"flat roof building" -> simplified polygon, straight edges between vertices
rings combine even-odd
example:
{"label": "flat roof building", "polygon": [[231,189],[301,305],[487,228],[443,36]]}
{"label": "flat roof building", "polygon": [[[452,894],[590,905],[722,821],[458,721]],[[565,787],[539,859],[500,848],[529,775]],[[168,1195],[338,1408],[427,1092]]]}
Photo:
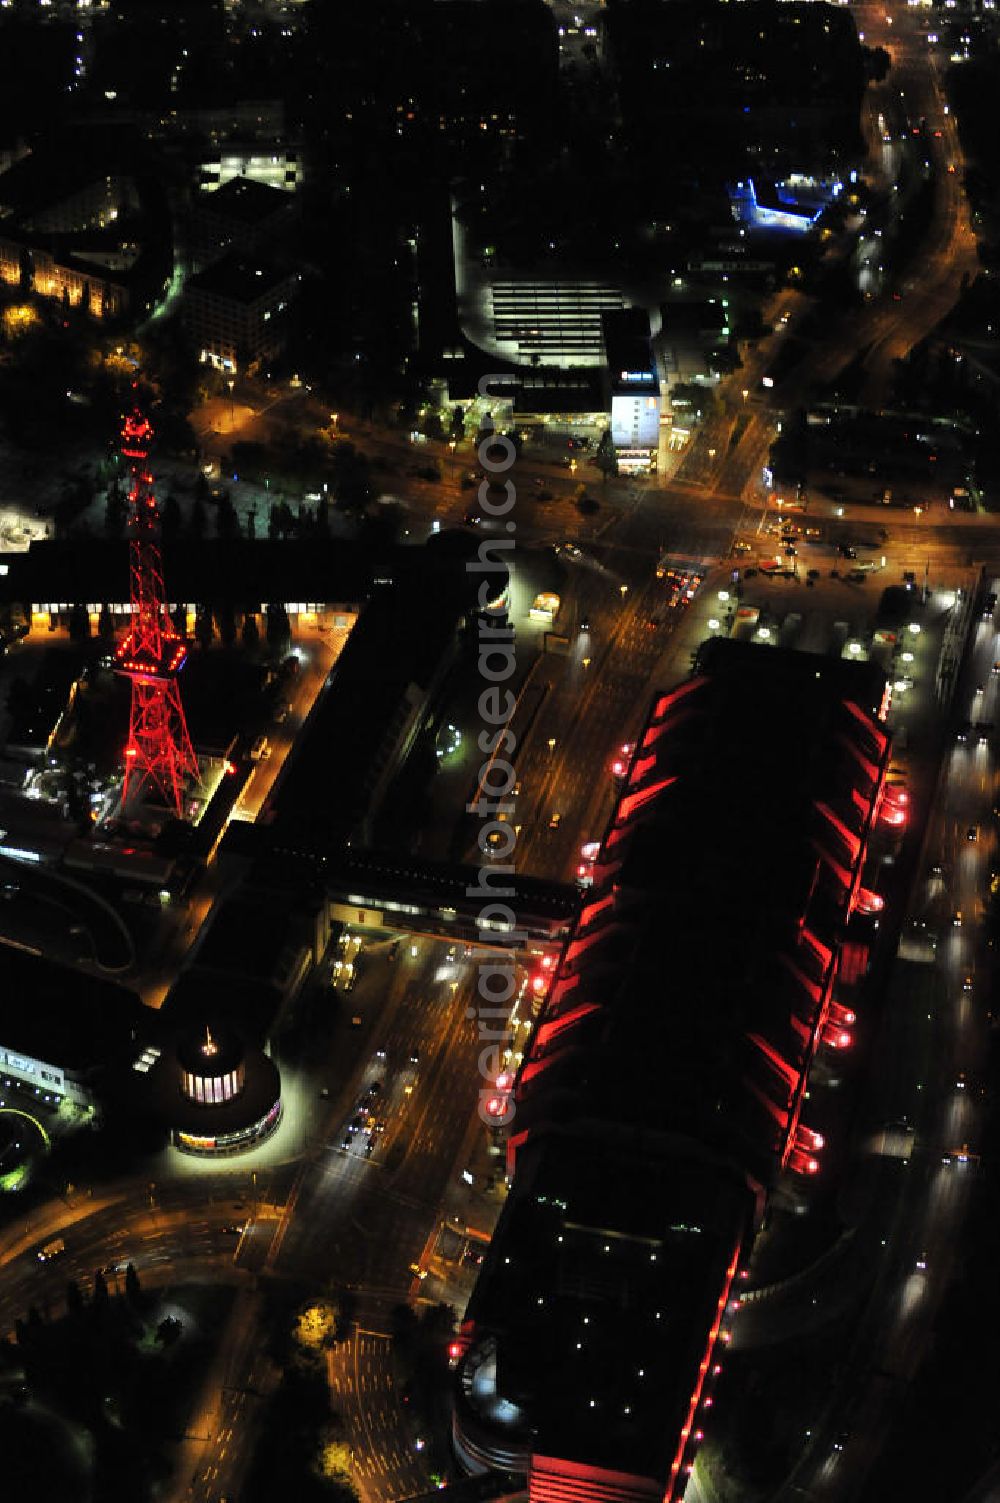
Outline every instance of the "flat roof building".
{"label": "flat roof building", "polygon": [[611,433],[619,468],[625,471],[649,472],[655,470],[659,441],[660,407],[660,387],[655,355],[652,344],[649,315],[642,307],[604,312],[601,318],[610,393]]}
{"label": "flat roof building", "polygon": [[300,274],[283,270],[264,261],[245,259],[233,251],[188,280],[183,295],[182,320],[203,361],[233,374],[248,370],[280,353],[287,333],[287,312],[298,291]]}
{"label": "flat roof building", "polygon": [[278,246],[295,225],[299,208],[294,197],[281,189],[243,176],[235,176],[212,193],[199,195],[194,202],[190,217],[189,253],[195,265],[204,266],[228,252],[252,258]]}
{"label": "flat roof building", "polygon": [[0,1082],[15,1082],[21,1090],[40,1097],[65,1098],[80,1106],[99,1106],[109,1073],[126,1062],[148,1029],[150,1016],[134,992],[118,984],[3,945],[0,949],[0,995],[3,999],[3,1014],[0,1020]]}
{"label": "flat roof building", "polygon": [[845,928],[854,907],[889,756],[889,737],[880,724],[886,680],[872,664],[858,665],[724,640],[703,647],[692,679],[655,700],[634,751],[578,920],[565,948],[505,1108],[512,1188],[466,1313],[457,1347],[454,1426],[455,1451],[470,1471],[492,1468],[526,1474],[531,1503],[576,1497],[618,1503],[679,1498],[694,1458],[732,1285],[746,1262],[769,1196],[783,1170],[812,1171],[811,1132],[800,1120],[810,1067],[830,1024]]}

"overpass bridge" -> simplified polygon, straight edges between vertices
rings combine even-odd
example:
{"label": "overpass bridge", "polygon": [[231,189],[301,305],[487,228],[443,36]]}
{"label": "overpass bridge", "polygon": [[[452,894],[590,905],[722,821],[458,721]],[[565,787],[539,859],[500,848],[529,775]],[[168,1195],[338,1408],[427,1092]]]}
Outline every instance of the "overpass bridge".
{"label": "overpass bridge", "polygon": [[433,860],[409,854],[358,848],[324,849],[322,845],[289,844],[274,827],[235,823],[229,827],[217,853],[223,869],[242,876],[258,889],[307,890],[325,896],[331,921],[359,929],[404,932],[482,947],[523,950],[533,946],[561,944],[570,933],[581,897],[576,886],[533,878],[488,860],[479,865]]}

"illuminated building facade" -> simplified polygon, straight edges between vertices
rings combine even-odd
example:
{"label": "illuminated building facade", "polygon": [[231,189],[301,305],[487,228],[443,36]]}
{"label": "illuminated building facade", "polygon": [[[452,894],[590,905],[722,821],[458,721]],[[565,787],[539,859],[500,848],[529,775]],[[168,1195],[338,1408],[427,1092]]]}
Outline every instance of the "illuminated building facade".
{"label": "illuminated building facade", "polygon": [[751,178],[739,181],[729,191],[732,213],[737,222],[758,229],[775,229],[800,234],[812,229],[828,204],[840,196],[842,185],[838,180],[819,180],[794,174],[788,179],[777,182],[764,181],[757,183]]}
{"label": "illuminated building facade", "polygon": [[283,347],[286,331],[286,312],[297,294],[300,277],[257,260],[249,261],[232,252],[188,280],[183,298],[183,322],[203,362],[232,374],[247,370],[263,360],[276,356]]}
{"label": "illuminated building facade", "polygon": [[649,473],[656,470],[660,427],[660,386],[656,361],[651,342],[649,317],[644,309],[633,308],[604,314],[602,320],[610,393],[611,435],[619,471]]}
{"label": "illuminated building facade", "polygon": [[620,797],[594,863],[592,885],[563,952],[513,1088],[508,1163],[513,1185],[451,1354],[455,1368],[454,1444],[466,1469],[524,1473],[531,1503],[586,1499],[618,1503],[681,1499],[710,1412],[731,1312],[769,1196],[782,1173],[817,1173],[823,1139],[800,1119],[810,1068],[819,1049],[845,1047],[854,1017],[836,999],[847,920],[868,899],[861,882],[870,836],[881,806],[890,742],[883,726],[885,679],[878,669],[717,639],[704,646],[691,680],[656,698],[623,777]]}
{"label": "illuminated building facade", "polygon": [[189,1100],[202,1104],[218,1104],[233,1099],[243,1088],[245,1081],[245,1068],[242,1045],[233,1037],[221,1040],[213,1037],[211,1028],[206,1026],[204,1038],[195,1044],[187,1044],[179,1052],[181,1064],[181,1091]]}
{"label": "illuminated building facade", "polygon": [[136,1104],[148,1112],[151,1108],[168,1130],[171,1142],[184,1153],[222,1157],[254,1147],[278,1128],[283,1113],[278,1067],[259,1047],[250,1047],[231,1021],[216,1019],[177,1030],[172,1018],[167,1017],[161,1042],[144,1050],[132,1064]]}

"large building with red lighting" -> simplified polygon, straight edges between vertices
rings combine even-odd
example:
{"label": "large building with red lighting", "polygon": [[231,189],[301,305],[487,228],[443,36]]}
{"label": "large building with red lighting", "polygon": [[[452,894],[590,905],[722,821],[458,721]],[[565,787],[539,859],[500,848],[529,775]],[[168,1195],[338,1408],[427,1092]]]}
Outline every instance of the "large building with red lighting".
{"label": "large building with red lighting", "polygon": [[881,724],[886,680],[875,667],[719,640],[704,645],[691,680],[655,700],[633,754],[594,869],[594,877],[514,1083],[508,1165],[513,1184],[455,1345],[454,1447],[468,1471],[496,1469],[526,1476],[530,1503],[680,1499],[708,1420],[732,1307],[769,1195],[783,1172],[814,1172],[823,1142],[801,1117],[808,1073],[819,1050],[842,1043],[853,1016],[837,999],[838,971],[883,790],[890,741]]}

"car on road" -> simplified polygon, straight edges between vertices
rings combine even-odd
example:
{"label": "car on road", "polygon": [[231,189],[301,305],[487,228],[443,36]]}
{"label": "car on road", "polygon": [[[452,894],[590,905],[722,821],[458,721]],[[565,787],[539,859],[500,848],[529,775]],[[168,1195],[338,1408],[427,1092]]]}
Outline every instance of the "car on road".
{"label": "car on road", "polygon": [[467,525],[476,526],[481,525],[482,521],[481,514],[471,510],[465,513],[464,520]]}
{"label": "car on road", "polygon": [[968,827],[966,837],[969,842],[977,842],[979,838],[980,828],[978,824],[975,824]]}
{"label": "car on road", "polygon": [[579,629],[581,633],[588,633],[591,631],[589,617],[585,616],[581,616],[579,623]]}
{"label": "car on road", "polygon": [[555,811],[551,816],[549,822],[549,829],[553,830],[558,829],[561,822],[561,813]]}
{"label": "car on road", "polygon": [[414,1049],[410,1054],[409,1061],[411,1065],[418,1065],[420,1061],[420,1055],[418,1050]]}
{"label": "car on road", "polygon": [[40,1262],[47,1262],[66,1252],[66,1245],[64,1239],[60,1237],[51,1240],[39,1249],[37,1256]]}
{"label": "car on road", "polygon": [[837,550],[840,556],[846,559],[852,560],[857,558],[857,550],[852,546],[848,544],[840,543]]}

